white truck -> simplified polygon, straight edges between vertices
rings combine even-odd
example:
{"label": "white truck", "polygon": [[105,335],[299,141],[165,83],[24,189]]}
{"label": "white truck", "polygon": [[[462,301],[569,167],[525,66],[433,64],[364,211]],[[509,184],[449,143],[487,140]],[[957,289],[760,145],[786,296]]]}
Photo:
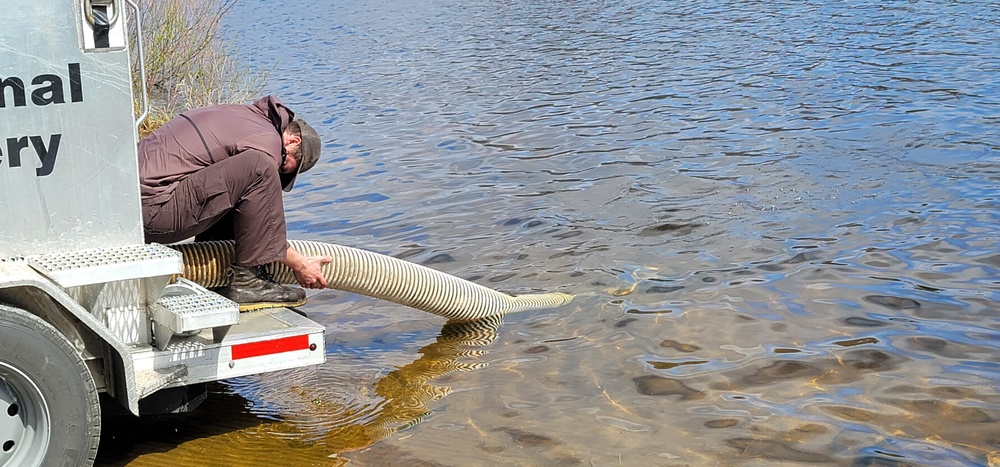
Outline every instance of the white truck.
{"label": "white truck", "polygon": [[163,245],[144,243],[137,168],[137,126],[132,103],[146,102],[145,91],[133,95],[127,23],[138,20],[139,8],[130,0],[1,0],[5,26],[0,27],[0,467],[89,465],[94,462],[100,437],[102,400],[135,415],[190,411],[206,397],[207,382],[322,363],[325,358],[324,328],[294,310],[280,308],[240,314],[236,304],[178,275],[182,272],[182,254]]}

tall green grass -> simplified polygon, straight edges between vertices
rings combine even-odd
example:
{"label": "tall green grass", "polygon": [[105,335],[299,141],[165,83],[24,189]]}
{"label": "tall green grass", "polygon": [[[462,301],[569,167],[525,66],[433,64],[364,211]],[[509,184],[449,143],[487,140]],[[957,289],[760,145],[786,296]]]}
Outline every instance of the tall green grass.
{"label": "tall green grass", "polygon": [[[244,103],[258,97],[274,65],[253,66],[237,58],[237,50],[224,39],[220,26],[224,18],[231,10],[238,0],[138,0],[142,15],[142,37],[144,46],[146,86],[150,101],[150,113],[140,129],[140,136],[145,136],[177,114],[191,108],[224,103]],[[138,69],[138,53],[133,51],[133,75],[138,93],[139,76]],[[131,32],[133,48],[136,43],[136,32],[134,27]]]}

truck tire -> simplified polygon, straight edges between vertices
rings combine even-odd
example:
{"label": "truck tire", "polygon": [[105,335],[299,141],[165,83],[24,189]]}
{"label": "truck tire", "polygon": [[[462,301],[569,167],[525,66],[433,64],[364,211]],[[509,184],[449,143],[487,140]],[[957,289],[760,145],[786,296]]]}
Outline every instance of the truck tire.
{"label": "truck tire", "polygon": [[32,314],[20,309],[0,305],[0,467],[29,466],[88,466],[94,463],[99,443],[101,423],[99,399],[92,375],[73,345],[53,326]]}

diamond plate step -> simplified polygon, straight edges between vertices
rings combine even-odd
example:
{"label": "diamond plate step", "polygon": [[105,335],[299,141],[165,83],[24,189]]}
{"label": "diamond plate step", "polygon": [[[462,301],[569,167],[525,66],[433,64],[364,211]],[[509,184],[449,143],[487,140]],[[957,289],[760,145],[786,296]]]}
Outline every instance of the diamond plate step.
{"label": "diamond plate step", "polygon": [[183,272],[182,253],[159,244],[138,244],[124,246],[81,250],[65,253],[27,257],[26,261],[36,270],[45,275],[64,288],[132,279],[174,275]]}
{"label": "diamond plate step", "polygon": [[162,350],[168,346],[170,341],[175,334],[183,334],[212,328],[215,341],[222,341],[230,326],[238,323],[240,318],[239,305],[200,286],[181,278],[178,283],[170,285],[164,293],[150,308],[156,342],[156,346]]}

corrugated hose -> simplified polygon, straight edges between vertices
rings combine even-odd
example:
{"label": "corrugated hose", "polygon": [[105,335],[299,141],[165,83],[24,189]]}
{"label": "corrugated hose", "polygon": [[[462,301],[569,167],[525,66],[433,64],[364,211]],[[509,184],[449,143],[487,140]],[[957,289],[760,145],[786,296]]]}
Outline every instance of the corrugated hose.
{"label": "corrugated hose", "polygon": [[[558,307],[570,302],[574,296],[562,293],[509,295],[433,269],[393,257],[351,247],[315,241],[289,240],[291,246],[305,256],[330,256],[334,260],[321,268],[328,283],[327,288],[360,294],[411,307],[457,321],[469,321],[521,311]],[[212,241],[169,245],[183,254],[184,277],[210,289],[227,285],[228,278],[226,271],[235,258],[235,243],[231,241]],[[297,284],[292,270],[278,262],[268,265],[269,270],[277,282],[285,284]]]}

